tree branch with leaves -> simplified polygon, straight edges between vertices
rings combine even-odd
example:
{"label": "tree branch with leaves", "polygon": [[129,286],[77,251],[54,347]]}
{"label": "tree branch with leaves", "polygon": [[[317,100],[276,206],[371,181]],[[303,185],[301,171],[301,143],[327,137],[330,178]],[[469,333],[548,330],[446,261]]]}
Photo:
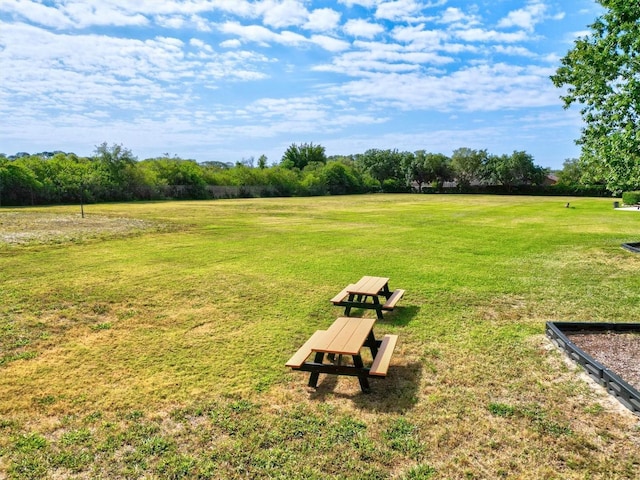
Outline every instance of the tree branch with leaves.
{"label": "tree branch with leaves", "polygon": [[615,193],[640,187],[640,2],[626,0],[598,0],[606,10],[590,27],[591,33],[576,40],[573,47],[561,61],[561,65],[551,79],[556,87],[565,88],[565,93],[561,97],[566,108],[578,103],[585,125],[577,142],[582,147],[580,161],[589,180],[594,183],[604,182],[609,190]]}

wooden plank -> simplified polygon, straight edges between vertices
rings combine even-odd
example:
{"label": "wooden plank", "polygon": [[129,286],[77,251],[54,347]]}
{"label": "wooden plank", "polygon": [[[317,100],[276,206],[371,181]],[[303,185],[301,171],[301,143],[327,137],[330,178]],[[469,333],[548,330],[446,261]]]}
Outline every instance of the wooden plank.
{"label": "wooden plank", "polygon": [[[357,323],[349,321],[349,317],[339,317],[332,327],[340,327],[338,328],[332,328],[332,334],[325,347],[324,351],[333,353],[350,355],[354,354],[353,350],[353,345],[349,343],[350,341]],[[354,347],[358,350],[354,353],[359,353],[359,347]],[[362,319],[356,318],[355,320],[358,322]]]}
{"label": "wooden plank", "polygon": [[382,307],[383,309],[388,310],[392,310],[400,299],[404,294],[405,290],[400,289],[396,289]]}
{"label": "wooden plank", "polygon": [[340,334],[343,328],[348,324],[352,317],[338,317],[327,330],[326,341],[329,344],[333,338]]}
{"label": "wooden plank", "polygon": [[398,335],[385,335],[383,339],[377,354],[370,369],[369,374],[376,376],[386,376],[390,363],[391,358],[398,339]]}
{"label": "wooden plank", "polygon": [[365,341],[376,320],[369,318],[347,317],[339,317],[329,329],[325,338],[324,345],[318,345],[313,349],[316,351],[347,355],[357,355]]}
{"label": "wooden plank", "polygon": [[389,281],[389,278],[381,277],[363,276],[358,282],[349,289],[349,292],[352,293],[371,296],[374,295],[378,295],[379,293]]}
{"label": "wooden plank", "polygon": [[294,368],[301,366],[313,351],[313,348],[325,341],[325,336],[327,332],[323,330],[319,330],[314,333],[292,357],[287,361],[286,366]]}
{"label": "wooden plank", "polygon": [[355,355],[359,354],[361,349],[375,322],[374,318],[360,318],[358,322],[351,322],[351,327],[350,334],[344,343],[342,350],[345,352],[350,352],[347,354]]}
{"label": "wooden plank", "polygon": [[349,289],[353,287],[353,284],[351,284],[346,287],[338,294],[331,299],[332,304],[333,303],[339,303],[346,299],[347,296],[348,298],[349,293]]}

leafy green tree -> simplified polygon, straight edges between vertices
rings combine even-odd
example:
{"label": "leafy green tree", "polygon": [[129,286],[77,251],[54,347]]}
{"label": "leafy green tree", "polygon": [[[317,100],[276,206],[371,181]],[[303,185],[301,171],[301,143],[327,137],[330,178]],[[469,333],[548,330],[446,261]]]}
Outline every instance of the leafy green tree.
{"label": "leafy green tree", "polygon": [[213,161],[205,161],[199,163],[203,168],[207,169],[218,170],[222,169],[223,170],[231,168],[233,166],[232,163],[227,162]]}
{"label": "leafy green tree", "polygon": [[292,196],[298,187],[299,183],[299,178],[297,173],[289,169],[277,166],[265,169],[267,184],[268,186],[273,188],[276,195],[283,196]]}
{"label": "leafy green tree", "polygon": [[260,169],[264,169],[267,167],[267,163],[268,159],[266,155],[263,154],[259,157],[258,162],[258,168]]}
{"label": "leafy green tree", "polygon": [[[34,191],[34,203],[46,204],[55,203],[60,203],[59,199],[55,198],[55,187],[52,182],[53,176],[50,171],[50,166],[51,160],[46,159],[38,155],[31,155],[29,156],[20,158],[15,161],[31,171],[39,183],[37,188]],[[2,163],[1,158],[0,163]]]}
{"label": "leafy green tree", "polygon": [[558,183],[565,185],[577,185],[582,183],[583,171],[581,164],[579,159],[574,158],[568,158],[563,163],[563,169],[559,173],[559,179]]}
{"label": "leafy green tree", "polygon": [[318,196],[327,195],[329,192],[326,184],[326,180],[320,169],[305,169],[299,182],[299,186],[296,190],[296,194],[302,196]]}
{"label": "leafy green tree", "polygon": [[106,142],[96,147],[94,159],[99,163],[106,173],[109,182],[108,186],[113,200],[130,199],[133,185],[132,181],[135,177],[132,172],[137,160],[130,150],[121,145],[115,144],[109,147]]}
{"label": "leafy green tree", "polygon": [[541,185],[546,176],[547,170],[534,164],[533,157],[524,151],[515,151],[510,155],[489,155],[483,167],[483,176],[489,183],[503,185],[509,190],[511,187],[519,185]]}
{"label": "leafy green tree", "polygon": [[134,181],[133,195],[136,200],[141,200],[165,199],[165,195],[167,182],[166,178],[162,178],[159,170],[154,163],[153,160],[147,159],[136,164],[132,172],[134,176]]}
{"label": "leafy green tree", "polygon": [[468,188],[473,182],[481,179],[482,175],[482,168],[488,157],[487,150],[476,150],[468,148],[459,148],[453,151],[451,159],[451,166],[454,175],[459,187],[464,188]]}
{"label": "leafy green tree", "polygon": [[417,183],[418,187],[418,192],[422,192],[423,184],[430,182],[430,174],[429,169],[426,163],[426,152],[422,150],[414,152],[414,156],[407,167],[407,175],[408,181]]}
{"label": "leafy green tree", "polygon": [[561,65],[551,78],[556,87],[566,87],[565,94],[561,96],[566,109],[575,103],[579,104],[585,125],[577,142],[582,148],[580,159],[586,175],[591,182],[604,181],[611,192],[638,188],[640,184],[640,60],[640,3],[636,1],[620,0],[597,0],[606,10],[590,27],[590,33],[576,40],[573,47],[561,61]]}
{"label": "leafy green tree", "polygon": [[15,204],[21,204],[28,203],[27,199],[30,195],[32,189],[37,188],[41,185],[32,171],[16,161],[11,161],[6,158],[0,158],[0,207],[3,203],[3,197]]}
{"label": "leafy green tree", "polygon": [[[196,161],[183,159],[176,157],[162,157],[158,158],[145,160],[137,164],[137,168],[131,173],[136,173],[137,183],[141,183],[151,181],[156,185],[146,185],[150,187],[160,188],[167,192],[171,192],[172,196],[179,198],[201,199],[206,197],[206,182],[203,169]],[[161,186],[173,187],[168,189]]]}
{"label": "leafy green tree", "polygon": [[85,159],[81,160],[74,156],[67,156],[63,154],[56,154],[51,161],[56,162],[58,167],[55,181],[60,195],[65,202],[80,202],[82,214],[84,218],[84,203],[90,202],[95,200],[95,192],[100,190],[101,179],[104,178],[93,163]]}
{"label": "leafy green tree", "polygon": [[319,163],[326,164],[327,160],[324,147],[320,145],[315,145],[312,143],[305,143],[300,145],[293,144],[288,147],[282,158],[281,165],[285,168],[295,168],[302,170],[308,165],[315,162]]}
{"label": "leafy green tree", "polygon": [[427,153],[423,150],[418,150],[414,155],[409,164],[409,179],[418,183],[420,192],[422,189],[422,185],[426,183],[434,184],[439,191],[443,188],[444,182],[449,181],[453,179],[453,172],[450,165],[451,161],[445,154]]}
{"label": "leafy green tree", "polygon": [[178,158],[169,158],[163,157],[161,158],[146,160],[142,163],[147,164],[157,172],[157,176],[160,181],[167,185],[187,185],[192,186],[194,185],[201,186],[205,185],[204,175],[201,167],[193,160],[186,160]]}
{"label": "leafy green tree", "polygon": [[442,190],[445,182],[454,180],[454,175],[451,166],[451,159],[444,154],[432,153],[427,155],[426,161],[431,173],[431,182],[435,184],[438,191]]}
{"label": "leafy green tree", "polygon": [[358,156],[356,161],[362,170],[378,181],[382,187],[386,180],[392,180],[392,183],[397,186],[402,183],[406,183],[406,177],[404,174],[413,154],[409,152],[399,152],[396,150],[388,150],[370,149]]}
{"label": "leafy green tree", "polygon": [[322,173],[328,192],[333,195],[340,195],[358,193],[362,188],[362,182],[352,167],[337,161],[330,162],[323,168]]}
{"label": "leafy green tree", "polygon": [[242,186],[259,186],[266,185],[267,182],[264,170],[252,168],[245,165],[237,165],[237,166],[229,170],[229,177],[232,181],[231,185]]}

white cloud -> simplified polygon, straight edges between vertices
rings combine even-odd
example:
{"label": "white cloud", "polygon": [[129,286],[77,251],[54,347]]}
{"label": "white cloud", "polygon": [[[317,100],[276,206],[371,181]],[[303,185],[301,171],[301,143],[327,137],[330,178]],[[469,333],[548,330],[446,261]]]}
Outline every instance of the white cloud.
{"label": "white cloud", "polygon": [[349,43],[342,40],[324,35],[313,35],[310,40],[311,42],[320,46],[328,51],[334,52],[338,52],[346,50],[350,47]]}
{"label": "white cloud", "polygon": [[522,28],[528,31],[533,31],[537,23],[541,22],[544,19],[548,6],[539,0],[530,1],[524,8],[512,11],[498,23],[498,27],[503,28],[515,27]]}
{"label": "white cloud", "polygon": [[182,16],[158,16],[155,20],[157,24],[163,27],[177,30],[185,27],[188,22],[186,18]]}
{"label": "white cloud", "polygon": [[339,0],[339,3],[346,5],[348,7],[352,7],[356,5],[361,6],[367,8],[371,8],[377,5],[382,0]]}
{"label": "white cloud", "polygon": [[220,46],[224,48],[239,48],[242,44],[241,40],[235,39],[229,39],[231,40],[227,40],[220,43]]}
{"label": "white cloud", "polygon": [[593,32],[589,30],[581,30],[579,31],[571,32],[566,35],[564,40],[568,43],[573,43],[576,39],[581,38],[585,38],[591,35]]}
{"label": "white cloud", "polygon": [[401,26],[394,28],[392,35],[394,39],[400,42],[411,44],[423,49],[434,50],[439,48],[445,40],[449,39],[449,34],[442,30],[434,30],[426,29],[424,24],[412,26]]}
{"label": "white cloud", "polygon": [[498,53],[506,55],[524,57],[529,57],[533,58],[538,56],[531,51],[523,47],[516,46],[510,45],[511,46],[498,45],[493,46],[493,50]]}
{"label": "white cloud", "polygon": [[335,30],[340,22],[341,14],[332,9],[326,8],[321,9],[317,9],[309,13],[307,23],[303,26],[308,30],[326,32]]}
{"label": "white cloud", "polygon": [[[238,15],[242,17],[250,17],[254,12],[254,5],[246,0],[213,0],[210,2],[195,2],[198,3],[202,3],[206,4],[211,3],[213,7],[231,14]],[[156,0],[148,0],[149,2],[158,3],[166,3],[164,2],[156,2]]]}
{"label": "white cloud", "polygon": [[264,46],[268,46],[272,43],[276,43],[288,45],[298,45],[308,42],[304,36],[288,31],[277,33],[265,27],[257,25],[242,25],[236,22],[226,22],[218,27],[223,33],[237,35],[239,40],[243,42],[254,42]]}
{"label": "white cloud", "polygon": [[103,3],[86,3],[75,2],[65,5],[64,10],[66,14],[70,17],[76,26],[82,28],[92,26],[141,26],[149,24],[149,20],[146,16],[136,12],[130,12],[117,8],[112,8],[109,4]]}
{"label": "white cloud", "polygon": [[257,7],[258,11],[263,15],[263,20],[266,25],[276,28],[281,28],[291,26],[298,26],[303,24],[307,21],[309,14],[308,10],[304,6],[300,0],[263,0]]}
{"label": "white cloud", "polygon": [[320,71],[329,71],[351,76],[368,76],[372,72],[412,72],[449,64],[453,59],[439,55],[433,52],[418,50],[413,50],[402,45],[379,42],[365,42],[359,41],[354,43],[355,50],[346,52],[333,58],[331,64],[317,65],[314,69]]}
{"label": "white cloud", "polygon": [[16,15],[27,21],[41,25],[54,28],[67,28],[73,26],[73,23],[63,12],[56,8],[43,5],[39,2],[14,0],[2,0],[0,7],[4,12]]}
{"label": "white cloud", "polygon": [[466,41],[473,42],[498,42],[513,43],[527,40],[529,37],[527,33],[523,31],[517,31],[512,33],[508,32],[500,32],[493,30],[487,30],[479,28],[452,30],[451,32],[453,36]]}
{"label": "white cloud", "polygon": [[411,73],[397,73],[384,72],[372,73],[365,78],[358,79],[333,88],[332,93],[347,95],[372,105],[379,105],[381,109],[390,106],[402,109],[433,109],[441,111],[461,110],[471,112],[538,107],[557,104],[557,94],[548,80],[547,71],[504,64],[483,64],[460,69],[448,74],[424,74],[418,71]]}
{"label": "white cloud", "polygon": [[208,32],[212,31],[210,23],[204,18],[200,16],[196,15],[192,15],[189,20],[191,25],[193,25],[196,30],[202,32]]}
{"label": "white cloud", "polygon": [[[336,138],[357,137],[358,133],[344,130],[387,121],[399,132],[407,129],[395,121],[406,116],[428,119],[442,112],[458,112],[459,123],[474,112],[512,111],[561,105],[548,78],[566,51],[567,32],[581,28],[572,14],[568,19],[543,0],[505,0],[512,10],[490,28],[483,17],[492,13],[486,1],[472,4],[442,0],[340,0],[333,2],[303,0],[0,0],[0,111],[12,122],[0,131],[0,142],[7,148],[17,142],[42,136],[48,142],[42,148],[61,147],[59,140],[124,142],[129,147],[150,146],[162,139],[161,152],[192,144],[198,152],[210,152],[210,145],[219,145],[222,151],[233,152],[229,141],[255,148],[251,138],[273,138],[287,147],[293,132],[304,140],[325,141],[315,135],[336,133]],[[544,38],[535,31],[541,21],[558,19],[558,32],[545,31]],[[234,84],[255,81],[251,88],[239,89]],[[362,133],[369,143],[380,138]],[[194,150],[178,150],[193,157]],[[395,135],[400,142],[410,138]]]}
{"label": "white cloud", "polygon": [[395,0],[391,1],[386,1],[378,5],[375,15],[378,18],[393,21],[403,20],[408,21],[413,21],[422,10],[423,6],[414,0]]}
{"label": "white cloud", "polygon": [[193,38],[189,40],[190,45],[197,48],[197,49],[201,49],[207,51],[207,52],[211,52],[213,51],[210,45],[207,44],[203,41],[199,39]]}
{"label": "white cloud", "polygon": [[474,25],[479,23],[478,18],[474,15],[469,15],[464,13],[461,9],[452,7],[448,7],[441,15],[439,21],[440,23],[449,24],[459,24]]}
{"label": "white cloud", "polygon": [[159,26],[174,30],[187,29],[203,32],[210,32],[212,29],[210,23],[204,18],[197,15],[193,15],[190,17],[186,17],[179,15],[173,15],[171,16],[158,16],[154,18],[155,23]]}
{"label": "white cloud", "polygon": [[266,58],[250,53],[235,53],[217,54],[203,40],[191,39],[188,45],[178,38],[158,37],[147,40],[124,39],[95,35],[69,35],[55,34],[33,26],[0,24],[0,29],[5,33],[4,48],[0,54],[0,67],[4,71],[0,96],[20,101],[14,107],[31,112],[34,116],[45,115],[52,109],[85,114],[96,110],[121,110],[126,116],[134,112],[151,111],[150,105],[159,105],[158,115],[181,104],[188,104],[193,101],[192,92],[195,87],[204,85],[215,87],[216,81],[242,80],[260,78],[265,75],[251,66],[269,62]]}
{"label": "white cloud", "polygon": [[371,39],[385,31],[384,27],[377,23],[372,23],[363,19],[350,19],[343,27],[344,31],[349,35],[356,37]]}

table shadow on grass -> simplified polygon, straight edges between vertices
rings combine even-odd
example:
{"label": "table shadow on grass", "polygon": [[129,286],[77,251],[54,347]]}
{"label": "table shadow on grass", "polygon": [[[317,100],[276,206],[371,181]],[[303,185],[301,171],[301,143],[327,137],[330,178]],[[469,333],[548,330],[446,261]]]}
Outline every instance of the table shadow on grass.
{"label": "table shadow on grass", "polygon": [[[392,312],[385,312],[382,319],[377,319],[377,324],[399,326],[407,326],[418,314],[420,310],[420,306],[404,306],[400,307],[396,307]],[[357,309],[353,308],[348,316],[355,317],[363,317],[372,312],[372,310],[364,309]],[[373,314],[375,317],[375,312]]]}
{"label": "table shadow on grass", "polygon": [[[386,378],[369,378],[370,392],[366,393],[361,392],[357,377],[349,377],[321,374],[317,388],[312,390],[309,398],[313,401],[324,402],[331,399],[351,400],[356,408],[364,410],[391,413],[403,413],[413,408],[417,402],[423,367],[421,363],[415,362],[405,365],[391,366]],[[343,385],[346,381],[353,382],[353,388],[349,388],[349,392],[336,390],[339,382]]]}
{"label": "table shadow on grass", "polygon": [[383,319],[378,321],[382,324],[387,324],[397,326],[407,326],[418,314],[420,310],[420,306],[414,305],[410,305],[408,306],[402,306],[396,307],[393,311],[386,314]]}

